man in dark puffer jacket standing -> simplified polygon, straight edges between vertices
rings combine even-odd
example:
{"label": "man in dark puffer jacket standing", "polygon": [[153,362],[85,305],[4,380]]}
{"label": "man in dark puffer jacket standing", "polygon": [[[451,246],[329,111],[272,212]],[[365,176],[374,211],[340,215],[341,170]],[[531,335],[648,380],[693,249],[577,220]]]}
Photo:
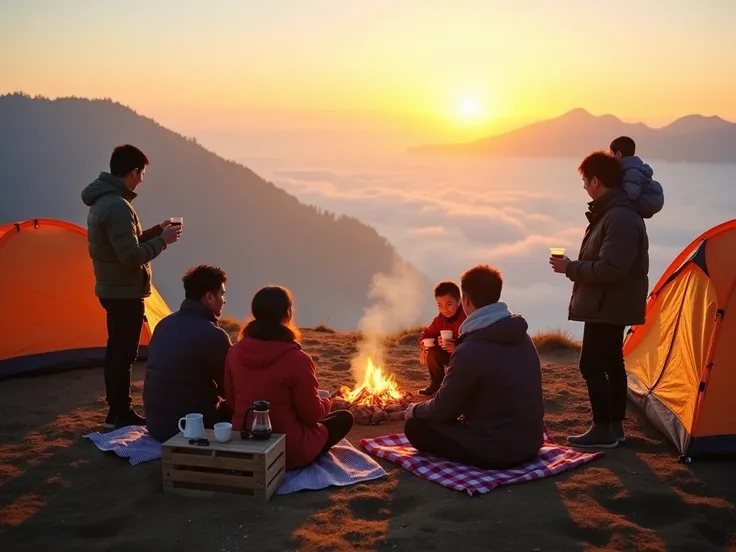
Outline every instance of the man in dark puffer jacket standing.
{"label": "man in dark puffer jacket standing", "polygon": [[627,380],[622,347],[625,327],[644,323],[648,288],[649,259],[647,230],[641,214],[622,187],[619,160],[606,152],[594,152],[581,162],[579,169],[585,190],[591,198],[586,216],[589,223],[584,235],[577,260],[551,257],[549,261],[554,271],[566,275],[573,283],[568,319],[584,322],[582,346],[579,363],[579,368],[587,386],[592,412],[593,424],[585,434],[568,437],[568,443],[577,447],[613,448],[626,440],[623,424],[626,410]]}
{"label": "man in dark puffer jacket standing", "polygon": [[146,420],[134,411],[130,394],[131,370],[138,354],[139,341],[144,321],[144,299],[151,294],[152,275],[149,263],[170,244],[178,241],[182,231],[182,225],[174,225],[168,220],[144,232],[131,202],[137,195],[135,190],[141,184],[149,161],[142,151],[130,144],[115,147],[110,160],[110,172],[101,172],[96,180],[84,188],[81,195],[83,203],[89,207],[87,220],[88,246],[96,280],[95,293],[106,312],[108,336],[104,374],[107,400],[110,409],[103,424],[107,428],[118,428],[130,425],[145,425]]}

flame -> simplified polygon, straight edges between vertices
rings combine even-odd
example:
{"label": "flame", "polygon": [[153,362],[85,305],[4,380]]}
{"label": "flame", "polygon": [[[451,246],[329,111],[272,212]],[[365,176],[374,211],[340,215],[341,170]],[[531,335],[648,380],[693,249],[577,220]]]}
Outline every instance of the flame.
{"label": "flame", "polygon": [[343,399],[353,404],[371,406],[384,404],[398,401],[405,396],[399,390],[397,382],[392,374],[385,374],[382,368],[375,365],[370,356],[367,360],[365,376],[362,383],[358,383],[352,390],[347,387],[342,387],[340,391]]}

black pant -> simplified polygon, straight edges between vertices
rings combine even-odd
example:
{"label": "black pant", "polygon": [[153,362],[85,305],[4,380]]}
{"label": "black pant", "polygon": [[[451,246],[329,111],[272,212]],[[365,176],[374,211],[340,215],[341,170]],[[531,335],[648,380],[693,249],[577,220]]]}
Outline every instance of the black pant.
{"label": "black pant", "polygon": [[623,353],[624,326],[595,323],[585,323],[579,365],[580,371],[586,382],[593,416],[593,423],[598,424],[608,424],[612,422],[621,422],[625,417],[627,393],[627,381]]}
{"label": "black pant", "polygon": [[352,413],[347,410],[336,410],[319,421],[326,426],[328,431],[328,438],[326,443],[320,454],[325,454],[336,444],[341,440],[346,437],[352,428],[354,423],[354,418]]}
{"label": "black pant", "polygon": [[428,349],[427,354],[427,366],[430,377],[431,383],[441,384],[445,375],[445,369],[450,359],[451,354],[437,346]]}
{"label": "black pant", "polygon": [[[482,459],[463,448],[460,444],[449,437],[443,432],[437,430],[434,423],[412,417],[406,421],[404,431],[406,437],[414,448],[422,452],[431,454],[466,465],[472,466],[482,469],[508,469],[521,464],[518,462],[511,463],[503,462],[492,462]],[[461,421],[447,423],[446,425],[461,424]]]}
{"label": "black pant", "polygon": [[144,299],[99,299],[107,314],[106,318],[108,335],[104,373],[106,392],[106,400],[111,410],[115,413],[123,412],[129,409],[132,403],[130,392],[132,364],[137,360],[140,336],[144,320]]}

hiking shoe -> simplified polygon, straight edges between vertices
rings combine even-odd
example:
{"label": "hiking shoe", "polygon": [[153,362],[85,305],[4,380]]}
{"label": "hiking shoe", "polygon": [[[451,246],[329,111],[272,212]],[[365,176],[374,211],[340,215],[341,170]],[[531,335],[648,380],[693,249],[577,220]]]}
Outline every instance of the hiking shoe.
{"label": "hiking shoe", "polygon": [[620,420],[619,422],[612,422],[611,427],[613,433],[619,443],[622,443],[626,441],[626,436],[623,428],[623,424]]}
{"label": "hiking shoe", "polygon": [[147,422],[145,418],[141,416],[132,409],[131,409],[119,414],[115,419],[115,423],[114,425],[115,429],[131,425],[136,425],[145,426]]}
{"label": "hiking shoe", "polygon": [[440,383],[433,382],[426,387],[422,389],[418,390],[418,394],[425,396],[432,396],[436,394],[440,387]]}
{"label": "hiking shoe", "polygon": [[584,448],[613,448],[617,446],[619,442],[614,434],[610,424],[593,424],[587,432],[581,435],[575,436],[568,436],[567,443],[575,447]]}
{"label": "hiking shoe", "polygon": [[103,426],[103,428],[108,429],[113,429],[115,426],[115,414],[112,409],[109,409],[104,421]]}

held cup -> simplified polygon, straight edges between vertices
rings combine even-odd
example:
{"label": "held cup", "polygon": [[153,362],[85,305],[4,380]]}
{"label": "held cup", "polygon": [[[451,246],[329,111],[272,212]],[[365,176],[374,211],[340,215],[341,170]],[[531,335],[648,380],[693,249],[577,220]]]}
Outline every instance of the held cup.
{"label": "held cup", "polygon": [[169,219],[172,225],[183,225],[183,217],[170,217],[170,219]]}
{"label": "held cup", "polygon": [[435,346],[435,340],[432,338],[426,338],[422,340],[422,345],[426,348],[430,348]]}
{"label": "held cup", "polygon": [[320,397],[325,398],[330,398],[331,395],[329,391],[325,390],[319,390],[318,392]]}
{"label": "held cup", "polygon": [[550,248],[550,253],[551,257],[556,258],[563,258],[565,254],[565,248],[562,248],[556,247],[554,248]]}
{"label": "held cup", "polygon": [[442,339],[443,342],[448,341],[452,341],[453,339],[453,334],[452,330],[441,330],[440,335]]}

